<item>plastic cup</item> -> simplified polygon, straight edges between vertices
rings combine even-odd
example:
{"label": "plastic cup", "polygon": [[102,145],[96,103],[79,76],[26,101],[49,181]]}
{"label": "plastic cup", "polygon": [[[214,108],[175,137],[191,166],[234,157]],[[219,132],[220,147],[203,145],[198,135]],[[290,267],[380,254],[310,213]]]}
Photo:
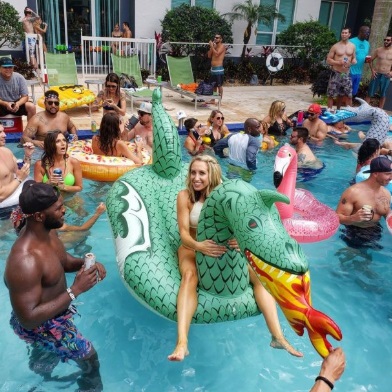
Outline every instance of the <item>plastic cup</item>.
{"label": "plastic cup", "polygon": [[157,82],[160,83],[162,82],[162,76],[160,75],[158,76],[157,77]]}

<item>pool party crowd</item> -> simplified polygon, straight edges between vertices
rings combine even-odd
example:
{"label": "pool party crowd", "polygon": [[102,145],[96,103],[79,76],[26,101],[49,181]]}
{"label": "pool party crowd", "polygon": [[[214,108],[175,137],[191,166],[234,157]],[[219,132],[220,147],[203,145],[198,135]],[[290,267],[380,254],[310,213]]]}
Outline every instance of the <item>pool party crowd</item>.
{"label": "pool party crowd", "polygon": [[[71,153],[73,146],[80,145],[83,154],[95,155],[104,166],[106,157],[118,157],[127,170],[135,170],[150,163],[155,148],[153,122],[156,103],[142,102],[138,108],[137,115],[127,119],[127,95],[121,88],[119,75],[109,73],[91,108],[103,113],[97,134],[87,141],[78,141],[78,130],[69,115],[60,111],[60,97],[57,91],[50,89],[44,93],[44,111],[37,112],[34,104],[29,102],[26,81],[15,71],[12,58],[0,57],[0,117],[10,114],[28,117],[20,143],[24,150],[24,160],[18,160],[6,146],[6,128],[0,126],[0,218],[11,222],[18,235],[8,257],[4,277],[12,305],[10,325],[19,337],[40,350],[48,351],[62,361],[73,360],[81,367],[82,375],[78,381],[80,390],[103,390],[98,355],[92,343],[79,332],[72,319],[77,310],[72,302],[85,292],[93,288],[107,276],[104,265],[96,260],[88,269],[86,259],[72,256],[62,242],[61,232],[86,232],[106,210],[105,204],[98,205],[94,214],[81,225],[71,225],[64,221],[65,209],[83,188],[83,178],[87,178],[79,152]],[[391,35],[385,38],[383,47],[375,49],[370,57],[366,39],[370,28],[362,26],[354,42],[349,41],[351,29],[343,28],[340,41],[331,48],[327,60],[333,70],[328,89],[328,108],[322,108],[317,102],[292,114],[287,114],[285,102],[278,100],[271,102],[268,115],[261,119],[256,116],[245,119],[242,132],[231,132],[225,121],[224,112],[214,108],[205,124],[181,111],[177,114],[187,133],[183,146],[189,155],[190,161],[186,182],[177,197],[177,218],[181,244],[178,250],[178,259],[181,281],[177,303],[177,340],[174,350],[167,358],[171,361],[183,361],[188,354],[188,333],[197,304],[198,278],[195,253],[200,252],[212,258],[220,258],[230,248],[241,251],[235,237],[229,240],[227,246],[210,240],[198,241],[196,232],[202,207],[212,191],[228,178],[238,178],[251,183],[253,173],[258,170],[257,154],[286,147],[280,142],[288,137],[300,172],[314,180],[325,166],[317,156],[317,147],[330,142],[347,149],[352,149],[357,155],[356,183],[348,187],[336,202],[336,223],[344,226],[343,239],[352,247],[376,246],[383,233],[380,221],[391,217],[392,141],[388,137],[389,117],[383,109],[392,66]],[[271,337],[271,347],[285,350],[295,357],[303,357],[284,337],[277,315],[276,301],[261,283],[250,266],[248,272],[256,303],[264,318]],[[330,391],[343,373],[346,359],[341,348],[332,349],[326,356],[311,391]],[[223,61],[225,54],[222,35],[216,34],[214,40],[210,42],[211,78],[219,95],[223,98]],[[380,108],[373,108],[365,101],[354,107],[352,98],[356,94],[366,60],[370,66],[373,78],[369,91],[370,98],[381,88]],[[348,142],[346,138],[356,132],[345,123],[364,114],[371,123],[368,132],[358,132],[356,143]],[[67,288],[65,273],[76,272],[73,284]],[[220,162],[227,159],[228,173],[222,173]],[[275,171],[278,185],[286,173]],[[334,99],[338,97],[336,109],[332,108]],[[117,170],[114,164],[109,170]]]}

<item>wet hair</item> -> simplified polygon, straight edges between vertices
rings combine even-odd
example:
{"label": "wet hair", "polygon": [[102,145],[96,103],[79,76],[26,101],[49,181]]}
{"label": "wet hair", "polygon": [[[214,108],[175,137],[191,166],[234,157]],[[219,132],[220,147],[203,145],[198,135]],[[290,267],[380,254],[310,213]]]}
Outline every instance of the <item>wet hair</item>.
{"label": "wet hair", "polygon": [[184,125],[187,131],[190,132],[194,127],[198,120],[195,118],[189,118],[184,121]]}
{"label": "wet hair", "polygon": [[298,138],[302,138],[304,143],[306,143],[309,136],[309,132],[307,128],[305,127],[295,127],[294,126],[293,131],[296,131],[298,135]]}
{"label": "wet hair", "polygon": [[378,140],[373,138],[369,138],[364,141],[360,147],[358,151],[357,164],[362,165],[374,155],[380,148],[380,144]]}
{"label": "wet hair", "polygon": [[[56,142],[59,134],[64,134],[60,130],[56,129],[57,130],[49,131],[45,137],[44,142],[44,149],[41,160],[41,166],[44,168],[47,175],[49,177],[48,169],[54,166],[55,156],[57,152],[57,147]],[[68,142],[65,136],[64,136],[66,143],[66,148],[68,148]],[[65,152],[64,159],[67,159],[67,154]]]}
{"label": "wet hair", "polygon": [[282,113],[282,111],[285,107],[286,106],[284,102],[280,100],[277,100],[272,102],[268,113],[271,121],[271,124],[273,124],[276,119],[278,115],[278,114]]}
{"label": "wet hair", "polygon": [[120,118],[117,113],[111,112],[107,112],[102,118],[99,130],[99,146],[103,153],[110,156],[114,154],[115,144],[116,146],[116,141],[120,139],[121,130],[119,126],[120,124]]}
{"label": "wet hair", "polygon": [[115,91],[117,96],[118,95],[120,94],[120,81],[119,76],[115,73],[109,73],[106,77],[105,82],[105,86],[106,88],[106,83],[109,82],[116,83],[117,85],[117,87]]}
{"label": "wet hair", "polygon": [[221,168],[217,160],[213,157],[209,155],[199,155],[194,157],[191,161],[189,165],[188,173],[186,181],[186,186],[189,193],[189,198],[192,203],[194,203],[199,200],[201,196],[201,192],[195,191],[192,184],[191,173],[193,163],[197,161],[204,162],[207,164],[208,176],[208,185],[206,190],[205,197],[209,196],[213,189],[217,186],[222,182],[222,173]]}

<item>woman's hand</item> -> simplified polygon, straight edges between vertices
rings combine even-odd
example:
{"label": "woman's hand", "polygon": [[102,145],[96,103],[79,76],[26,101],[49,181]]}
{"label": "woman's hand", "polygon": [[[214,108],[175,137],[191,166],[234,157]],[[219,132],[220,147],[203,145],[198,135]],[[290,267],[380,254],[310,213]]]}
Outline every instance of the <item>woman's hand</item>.
{"label": "woman's hand", "polygon": [[229,247],[239,252],[241,251],[237,241],[235,238],[232,238],[227,241]]}
{"label": "woman's hand", "polygon": [[201,242],[198,242],[198,247],[197,251],[199,251],[204,254],[211,257],[216,257],[218,258],[222,256],[226,251],[226,247],[221,245],[216,244],[213,240],[205,240]]}

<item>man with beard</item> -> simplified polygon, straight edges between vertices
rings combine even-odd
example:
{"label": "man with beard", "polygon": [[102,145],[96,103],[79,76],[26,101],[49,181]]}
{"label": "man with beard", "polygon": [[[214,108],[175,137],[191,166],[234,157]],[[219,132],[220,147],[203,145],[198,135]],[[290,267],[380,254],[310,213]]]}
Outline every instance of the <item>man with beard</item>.
{"label": "man with beard", "polygon": [[328,108],[331,110],[333,106],[333,99],[337,97],[337,109],[340,109],[340,105],[346,106],[351,105],[352,97],[352,82],[349,74],[350,66],[357,63],[355,50],[355,45],[349,41],[351,34],[351,29],[346,27],[341,30],[341,40],[332,46],[327,56],[327,63],[331,66],[333,71],[329,81],[327,92],[328,98]]}
{"label": "man with beard", "polygon": [[392,161],[385,156],[380,156],[373,159],[370,164],[370,169],[363,173],[370,173],[369,178],[361,182],[354,184],[344,191],[342,195],[336,210],[339,217],[340,223],[346,226],[344,232],[343,239],[350,245],[359,246],[374,245],[374,242],[381,238],[382,228],[379,222],[382,216],[386,218],[391,211],[390,206],[391,194],[385,187],[392,179]]}
{"label": "man with beard", "polygon": [[[4,281],[9,291],[12,308],[10,324],[18,336],[44,353],[56,356],[63,361],[74,360],[82,370],[82,375],[78,382],[82,390],[102,391],[98,356],[91,342],[84,338],[73,323],[73,316],[77,311],[72,303],[81,294],[89,290],[107,275],[104,266],[98,262],[85,271],[84,260],[72,256],[66,252],[63,244],[57,236],[56,230],[64,224],[65,210],[62,197],[57,190],[50,185],[27,180],[18,200],[26,224],[13,246],[7,260],[4,275]],[[73,284],[67,288],[66,272],[77,272]]]}
{"label": "man with beard", "polygon": [[48,90],[45,93],[44,105],[45,103],[45,111],[42,111],[34,115],[28,122],[22,136],[21,141],[22,143],[27,142],[32,142],[37,148],[37,153],[33,159],[42,154],[44,144],[44,140],[48,132],[52,130],[60,130],[66,137],[68,133],[73,135],[73,140],[77,140],[77,132],[76,127],[67,114],[59,111],[59,96],[57,92],[53,90]]}
{"label": "man with beard", "polygon": [[128,132],[123,133],[122,139],[129,141],[135,139],[136,136],[140,136],[144,143],[144,147],[152,154],[153,138],[152,110],[152,104],[147,102],[141,102],[140,106],[138,111],[139,121],[133,129]]}
{"label": "man with beard", "polygon": [[[380,96],[379,104],[379,108],[383,108],[385,103],[386,98],[386,94],[390,83],[390,79],[392,75],[391,69],[392,65],[392,37],[389,33],[384,40],[384,46],[377,48],[372,55],[369,64],[372,74],[372,79],[369,85],[368,94],[365,101],[370,102],[370,97],[374,97],[375,94],[379,92]],[[374,59],[377,60],[375,66],[373,66]]]}
{"label": "man with beard", "polygon": [[320,104],[311,104],[308,109],[306,114],[307,118],[304,121],[302,126],[309,130],[309,139],[312,143],[319,144],[326,138],[328,131],[328,127],[326,123],[319,118],[322,112]]}

